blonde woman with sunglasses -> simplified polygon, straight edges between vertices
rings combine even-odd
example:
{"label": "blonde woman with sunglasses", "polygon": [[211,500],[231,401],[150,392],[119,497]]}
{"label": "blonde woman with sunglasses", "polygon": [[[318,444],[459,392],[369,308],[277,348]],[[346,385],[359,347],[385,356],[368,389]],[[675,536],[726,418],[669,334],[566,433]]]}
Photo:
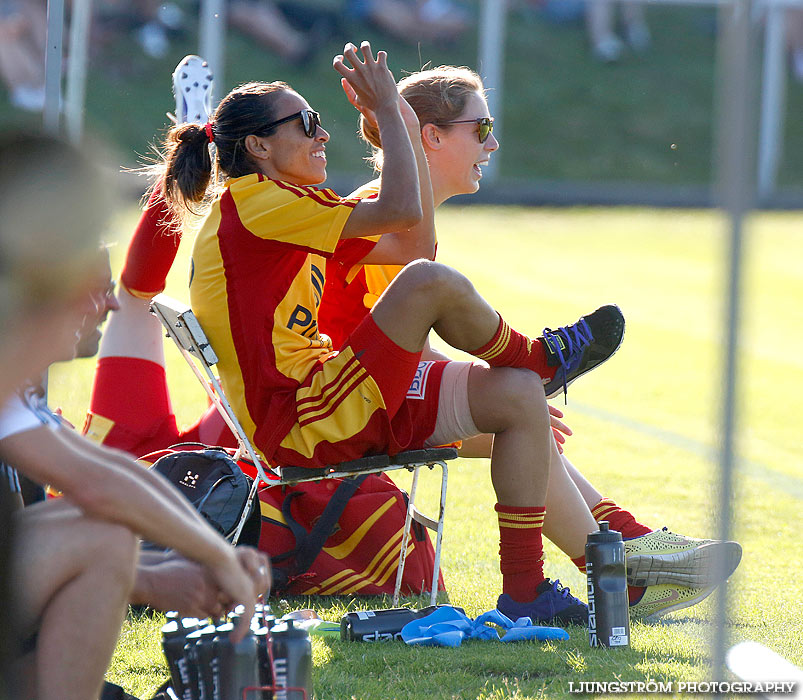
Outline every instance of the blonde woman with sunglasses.
{"label": "blonde woman with sunglasses", "polygon": [[[549,406],[553,430],[552,461],[543,532],[569,556],[582,572],[585,566],[584,549],[587,534],[597,529],[596,521],[605,519],[624,535],[628,557],[629,593],[632,616],[653,620],[671,611],[694,605],[709,595],[718,582],[710,567],[717,549],[725,549],[728,574],[738,565],[742,550],[737,543],[722,543],[679,536],[664,529],[656,531],[640,523],[632,514],[604,496],[567,460],[561,445],[572,432],[560,421],[563,413]],[[421,143],[427,159],[435,207],[454,196],[478,191],[483,169],[499,146],[480,77],[468,68],[443,66],[409,75],[398,83],[399,92],[419,118]],[[319,313],[320,328],[339,347],[374,305],[397,274],[402,270],[403,264],[370,265],[365,259],[354,265],[349,242],[344,242],[327,269],[327,281]],[[450,362],[440,385],[442,413],[450,403],[457,407],[466,405],[461,393],[467,384],[452,377],[460,373],[489,371],[477,363]],[[492,435],[469,436],[475,428],[469,414],[461,414],[458,408],[452,410],[452,421],[463,428],[462,456],[492,458]],[[374,165],[381,171],[383,164],[382,142],[374,114],[365,109],[347,82],[343,85],[349,100],[361,111],[360,128],[364,139],[372,148]],[[404,263],[413,255],[429,256],[435,239],[435,229],[424,223],[415,230],[419,234],[394,262]],[[528,611],[528,603],[513,590],[498,601],[500,609],[513,618]],[[378,191],[379,181],[374,181],[352,193],[351,197],[373,197]],[[423,359],[433,361],[449,359],[427,346]],[[500,513],[499,524],[503,538],[507,517]]]}

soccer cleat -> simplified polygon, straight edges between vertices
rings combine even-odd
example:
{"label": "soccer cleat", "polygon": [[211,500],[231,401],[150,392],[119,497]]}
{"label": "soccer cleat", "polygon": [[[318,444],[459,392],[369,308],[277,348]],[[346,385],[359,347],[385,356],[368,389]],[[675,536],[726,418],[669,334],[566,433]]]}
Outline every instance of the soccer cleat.
{"label": "soccer cleat", "polygon": [[652,586],[660,584],[670,584],[700,588],[719,584],[730,576],[740,563],[742,552],[741,546],[735,542],[724,542],[707,539],[698,539],[680,536],[664,528],[645,535],[624,541],[628,584],[635,586]]}
{"label": "soccer cleat", "polygon": [[534,624],[545,623],[579,624],[586,625],[588,618],[588,608],[586,604],[571,595],[569,588],[562,586],[558,579],[553,582],[546,578],[536,589],[537,595],[534,600],[526,603],[519,603],[506,594],[500,595],[497,602],[497,609],[514,621],[522,617],[529,617]]}
{"label": "soccer cleat", "polygon": [[679,586],[668,584],[661,584],[647,587],[640,599],[629,606],[630,617],[634,620],[638,619],[645,622],[651,622],[668,613],[695,605],[709,596],[717,586],[710,586],[701,588],[695,587]]}
{"label": "soccer cleat", "polygon": [[625,321],[620,309],[615,305],[606,305],[586,316],[581,317],[575,324],[555,330],[545,328],[541,339],[547,354],[547,365],[558,366],[555,377],[544,385],[546,398],[552,398],[562,391],[565,395],[569,384],[579,377],[610,358],[621,345],[625,328]]}
{"label": "soccer cleat", "polygon": [[173,74],[173,86],[176,103],[176,111],[175,115],[177,124],[192,123],[203,125],[207,123],[212,111],[211,106],[213,75],[207,62],[197,55],[187,55],[177,66]]}

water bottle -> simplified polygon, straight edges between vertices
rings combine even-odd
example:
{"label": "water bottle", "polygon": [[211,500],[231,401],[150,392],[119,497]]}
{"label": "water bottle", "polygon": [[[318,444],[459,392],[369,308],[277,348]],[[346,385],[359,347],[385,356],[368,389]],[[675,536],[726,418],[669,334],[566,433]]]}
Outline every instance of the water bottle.
{"label": "water bottle", "polygon": [[273,653],[274,671],[273,681],[275,690],[273,696],[274,700],[299,700],[312,697],[312,683],[311,679],[312,657],[310,637],[306,630],[294,627],[293,620],[288,620],[273,627],[270,632]]}
{"label": "water bottle", "polygon": [[[265,626],[255,631],[254,635],[257,641],[257,654],[259,681],[259,685],[263,687],[273,687],[273,673],[268,650],[268,643],[269,627]],[[258,697],[264,700],[272,700],[273,696],[272,692],[268,691],[263,691]]]}
{"label": "water bottle", "polygon": [[199,700],[213,700],[214,683],[213,672],[213,666],[214,652],[213,645],[214,639],[217,635],[217,629],[213,624],[202,631],[199,639],[196,644],[196,649],[199,667]]}
{"label": "water bottle", "polygon": [[187,635],[196,630],[199,624],[198,620],[194,618],[187,618],[181,619],[175,618],[166,623],[162,628],[162,645],[171,678],[171,685],[177,697],[183,700],[191,698],[189,691],[190,675],[188,662],[184,651]]}
{"label": "water bottle", "polygon": [[256,639],[249,629],[244,638],[240,642],[233,644],[229,636],[234,627],[232,622],[218,627],[213,641],[212,676],[212,700],[235,700],[243,697],[243,689],[249,687],[258,687],[259,683],[257,657]]}
{"label": "water bottle", "polygon": [[[347,641],[362,641],[369,642],[399,640],[402,628],[411,621],[425,617],[435,611],[440,606],[429,606],[419,610],[408,608],[400,608],[352,612],[342,616],[340,629],[341,639]],[[464,612],[462,608],[454,609]]]}
{"label": "water bottle", "polygon": [[590,646],[621,647],[629,647],[629,610],[624,547],[620,532],[610,530],[608,521],[599,521],[599,530],[588,535],[585,551],[589,613],[588,624]]}
{"label": "water bottle", "polygon": [[211,638],[215,632],[215,625],[209,625],[198,629],[187,636],[184,651],[188,663],[189,679],[189,693],[188,697],[194,700],[211,700],[207,697],[202,672],[203,667],[201,663],[200,652],[205,636],[211,644]]}

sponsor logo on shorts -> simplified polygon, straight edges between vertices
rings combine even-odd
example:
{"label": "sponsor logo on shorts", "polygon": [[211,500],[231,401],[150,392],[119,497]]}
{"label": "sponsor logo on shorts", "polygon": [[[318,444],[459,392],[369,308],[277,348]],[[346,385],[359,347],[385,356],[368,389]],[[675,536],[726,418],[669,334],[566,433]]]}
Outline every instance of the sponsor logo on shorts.
{"label": "sponsor logo on shorts", "polygon": [[432,367],[436,363],[433,361],[423,361],[418,364],[416,372],[407,394],[407,399],[425,399],[428,376]]}

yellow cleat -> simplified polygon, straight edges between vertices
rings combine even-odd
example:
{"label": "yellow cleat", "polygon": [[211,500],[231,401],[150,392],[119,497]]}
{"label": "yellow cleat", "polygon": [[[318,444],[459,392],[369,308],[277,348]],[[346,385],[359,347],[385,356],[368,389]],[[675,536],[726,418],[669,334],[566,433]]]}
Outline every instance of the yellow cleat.
{"label": "yellow cleat", "polygon": [[695,605],[709,596],[717,586],[712,586],[700,588],[662,584],[647,587],[641,599],[636,603],[631,605],[629,609],[631,619],[651,622],[668,613]]}
{"label": "yellow cleat", "polygon": [[624,541],[628,584],[635,586],[654,586],[664,584],[672,584],[683,587],[706,588],[717,585],[725,580],[734,572],[741,560],[742,550],[738,543],[687,537],[673,533],[664,528],[639,537]]}

